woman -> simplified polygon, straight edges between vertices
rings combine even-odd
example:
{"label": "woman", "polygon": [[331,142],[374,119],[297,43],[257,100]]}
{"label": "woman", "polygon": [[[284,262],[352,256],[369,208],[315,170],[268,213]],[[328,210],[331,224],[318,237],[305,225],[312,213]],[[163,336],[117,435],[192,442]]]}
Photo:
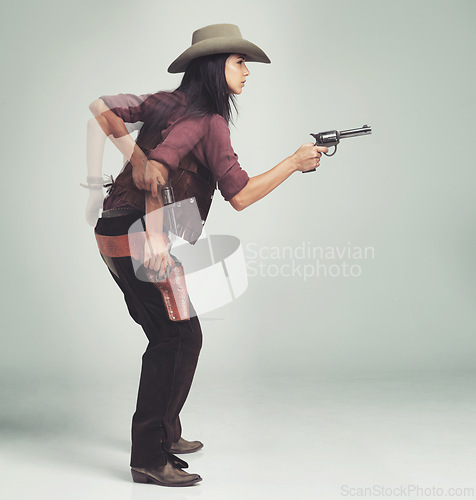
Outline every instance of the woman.
{"label": "woman", "polygon": [[[161,92],[139,96],[130,95],[104,96],[92,103],[90,108],[101,128],[129,161],[111,187],[104,202],[102,216],[98,221],[95,229],[101,254],[122,291],[132,318],[141,325],[150,343],[143,356],[136,411],[133,417],[131,464],[133,480],[167,486],[189,486],[201,480],[199,475],[185,472],[186,463],[173,454],[195,452],[203,446],[199,441],[187,441],[182,438],[179,414],[190,389],[202,341],[200,325],[196,316],[180,321],[171,320],[159,290],[146,278],[139,276],[132,248],[117,250],[120,241],[135,221],[142,219],[147,236],[141,259],[142,269],[163,276],[175,263],[169,252],[169,243],[163,232],[161,185],[173,185],[177,199],[195,196],[202,220],[206,219],[215,187],[235,209],[240,211],[267,195],[294,172],[312,170],[318,166],[321,154],[328,149],[305,143],[292,155],[268,171],[250,178],[240,165],[231,145],[228,125],[235,96],[241,94],[249,73],[246,61],[269,63],[269,59],[261,49],[243,38],[237,26],[228,24],[206,26],[194,32],[191,46],[168,67],[171,73],[185,72],[181,85],[173,92]],[[90,196],[87,211],[88,222],[95,221],[102,192],[101,155],[92,154],[94,140],[89,140],[88,185]],[[143,122],[136,143],[129,134],[125,124]],[[113,241],[113,249],[102,242]]]}

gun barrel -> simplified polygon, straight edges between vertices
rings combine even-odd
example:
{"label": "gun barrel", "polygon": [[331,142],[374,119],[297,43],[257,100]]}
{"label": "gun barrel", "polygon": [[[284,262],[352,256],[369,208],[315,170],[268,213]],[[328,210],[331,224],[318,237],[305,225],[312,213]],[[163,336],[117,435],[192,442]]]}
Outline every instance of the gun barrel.
{"label": "gun barrel", "polygon": [[371,127],[367,125],[362,126],[364,127],[340,131],[340,139],[345,138],[358,136],[371,134]]}
{"label": "gun barrel", "polygon": [[166,214],[167,219],[167,223],[168,229],[172,234],[177,234],[177,225],[174,210],[170,205],[173,205],[175,202],[174,192],[172,186],[166,186],[162,188],[163,205],[164,203],[163,212],[165,216]]}

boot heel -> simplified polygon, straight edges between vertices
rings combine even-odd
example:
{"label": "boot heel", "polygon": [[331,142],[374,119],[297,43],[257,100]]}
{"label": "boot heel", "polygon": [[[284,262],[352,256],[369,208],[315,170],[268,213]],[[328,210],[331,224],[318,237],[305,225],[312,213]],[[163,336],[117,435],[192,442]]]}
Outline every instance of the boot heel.
{"label": "boot heel", "polygon": [[133,478],[133,482],[138,483],[148,483],[149,481],[149,479],[147,475],[137,471],[131,470],[132,478]]}

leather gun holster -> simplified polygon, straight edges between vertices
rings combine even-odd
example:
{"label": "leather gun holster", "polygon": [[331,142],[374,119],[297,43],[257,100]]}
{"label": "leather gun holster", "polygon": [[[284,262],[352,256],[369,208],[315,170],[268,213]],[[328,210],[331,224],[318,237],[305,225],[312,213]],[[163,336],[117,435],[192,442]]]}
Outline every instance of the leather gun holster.
{"label": "leather gun holster", "polygon": [[[168,266],[164,277],[158,277],[158,272],[144,268],[146,274],[149,280],[161,293],[170,320],[174,321],[189,320],[190,318],[189,299],[185,279],[184,269],[180,261],[174,259],[175,263],[174,267]],[[139,232],[116,236],[106,236],[94,232],[100,253],[106,257],[124,257],[129,256],[143,263],[144,261],[144,246],[146,242],[146,232]]]}

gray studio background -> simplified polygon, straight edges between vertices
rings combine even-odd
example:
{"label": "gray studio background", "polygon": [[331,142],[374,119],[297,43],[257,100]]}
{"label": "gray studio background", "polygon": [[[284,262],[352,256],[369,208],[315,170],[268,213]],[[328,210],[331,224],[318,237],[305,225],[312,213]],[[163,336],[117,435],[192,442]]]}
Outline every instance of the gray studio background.
{"label": "gray studio background", "polygon": [[[336,377],[399,377],[411,373],[449,375],[473,372],[476,351],[474,193],[476,179],[474,155],[475,124],[474,1],[312,1],[280,2],[243,0],[239,2],[83,1],[46,0],[40,3],[27,1],[2,6],[2,202],[3,234],[1,375],[11,423],[17,407],[37,390],[54,397],[57,388],[136,383],[146,337],[131,320],[120,293],[98,255],[93,234],[83,215],[88,192],[78,186],[86,177],[85,146],[89,103],[101,94],[142,93],[178,87],[180,76],[166,73],[167,65],[190,44],[192,30],[207,24],[226,21],[240,25],[243,36],[261,46],[271,58],[272,65],[249,63],[251,74],[238,101],[240,113],[232,130],[232,144],[250,177],[269,169],[310,139],[309,133],[371,125],[373,136],[344,140],[335,157],[323,159],[317,173],[294,175],[267,197],[239,214],[217,192],[206,227],[208,234],[229,234],[239,237],[244,248],[297,247],[304,242],[311,247],[373,247],[375,258],[362,260],[360,277],[250,277],[247,292],[236,301],[203,317],[204,343],[196,384],[200,393],[238,376],[244,383],[280,375],[295,381]],[[121,168],[121,157],[108,143],[103,172],[116,175]],[[258,259],[264,266],[285,264],[285,260]],[[35,409],[41,421],[49,420],[41,411],[44,400]]]}

